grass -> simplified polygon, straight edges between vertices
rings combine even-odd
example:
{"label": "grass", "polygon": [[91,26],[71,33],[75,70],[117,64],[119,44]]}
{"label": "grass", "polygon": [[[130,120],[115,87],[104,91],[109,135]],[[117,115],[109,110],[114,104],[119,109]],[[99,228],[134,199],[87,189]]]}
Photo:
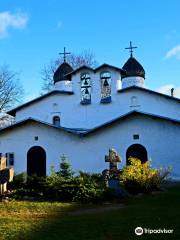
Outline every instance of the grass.
{"label": "grass", "polygon": [[[121,239],[125,240],[144,239],[180,239],[180,206],[179,202],[180,196],[180,184],[178,185],[172,186],[162,193],[140,197],[132,198],[127,201],[124,208],[108,212],[92,214],[84,214],[75,216],[69,215],[69,213],[82,208],[90,208],[95,206],[82,205],[63,203],[54,203],[44,202],[40,203],[30,202],[22,202],[14,201],[6,203],[0,203],[0,239],[3,240],[24,240],[28,239],[37,240],[57,240],[108,240],[117,240]],[[136,236],[134,233],[134,228],[138,226],[154,229],[162,228],[170,229],[174,229],[174,234],[145,234],[141,236]]]}

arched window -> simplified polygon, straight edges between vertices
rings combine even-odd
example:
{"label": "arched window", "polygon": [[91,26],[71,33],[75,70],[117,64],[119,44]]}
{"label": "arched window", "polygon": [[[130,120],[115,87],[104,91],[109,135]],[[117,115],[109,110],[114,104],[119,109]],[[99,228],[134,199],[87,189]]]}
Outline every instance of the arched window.
{"label": "arched window", "polygon": [[110,72],[106,71],[107,72],[103,72],[100,74],[101,84],[101,102],[103,103],[107,103],[111,102],[111,76]]}
{"label": "arched window", "polygon": [[136,96],[132,96],[131,99],[130,106],[133,107],[137,107],[138,105],[138,100]]}
{"label": "arched window", "polygon": [[90,77],[89,73],[82,73],[81,76],[81,103],[84,104],[90,104],[91,102],[91,84]]}
{"label": "arched window", "polygon": [[58,128],[60,125],[60,117],[58,116],[54,116],[53,119],[53,125],[57,126]]}

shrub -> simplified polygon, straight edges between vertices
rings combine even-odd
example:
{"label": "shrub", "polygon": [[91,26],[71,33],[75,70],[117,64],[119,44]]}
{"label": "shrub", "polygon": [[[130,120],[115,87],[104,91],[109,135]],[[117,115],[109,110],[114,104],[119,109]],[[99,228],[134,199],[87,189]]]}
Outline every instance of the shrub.
{"label": "shrub", "polygon": [[63,155],[61,156],[60,171],[58,173],[59,175],[65,178],[72,178],[74,174],[73,170],[72,169],[71,165],[68,160],[66,156],[65,158],[65,155]]}
{"label": "shrub", "polygon": [[74,178],[68,178],[68,179],[63,177],[58,174],[53,174],[53,175],[46,177],[46,184],[44,188],[43,194],[46,199],[48,199],[60,201],[65,201],[67,202],[72,201],[73,197],[77,187],[76,179]]}
{"label": "shrub", "polygon": [[22,172],[24,173],[16,174],[15,175],[12,182],[8,182],[8,189],[11,190],[16,189],[23,188],[26,181],[27,177],[26,173]]}
{"label": "shrub", "polygon": [[101,174],[92,174],[84,172],[80,172],[80,175],[77,177],[76,178],[78,185],[77,191],[75,193],[73,199],[73,201],[75,201],[83,203],[94,203],[101,202],[103,199],[104,188],[104,184],[103,179]]}
{"label": "shrub", "polygon": [[147,192],[151,192],[151,191],[160,189],[160,187],[162,183],[167,177],[170,172],[170,168],[164,169],[154,169],[150,167],[150,162],[148,161],[142,164],[140,160],[136,158],[130,157],[129,159],[130,165],[124,167],[121,174],[120,178],[123,183],[125,187],[130,193]]}
{"label": "shrub", "polygon": [[51,199],[59,201],[65,201],[67,202],[72,201],[85,203],[90,202],[97,202],[102,200],[103,190],[104,192],[103,183],[104,185],[103,180],[101,175],[99,174],[92,174],[88,173],[80,172],[80,175],[75,177],[67,178],[63,177],[59,174],[53,173],[48,177],[46,179],[46,186],[43,193],[44,193],[45,198]]}

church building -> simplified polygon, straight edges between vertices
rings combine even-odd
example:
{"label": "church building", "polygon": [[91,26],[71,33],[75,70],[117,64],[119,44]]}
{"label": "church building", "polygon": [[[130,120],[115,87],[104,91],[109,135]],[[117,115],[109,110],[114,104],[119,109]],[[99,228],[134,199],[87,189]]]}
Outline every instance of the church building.
{"label": "church building", "polygon": [[49,92],[35,99],[25,103],[11,110],[7,113],[15,118],[15,123],[0,130],[0,154],[7,157],[8,165],[14,167],[16,173],[27,172],[28,175],[36,174],[39,176],[49,175],[52,164],[58,170],[61,157],[63,155],[67,157],[75,171],[97,172],[101,172],[108,167],[104,158],[110,148],[114,148],[122,158],[121,166],[128,164],[128,160],[129,156],[138,157],[143,163],[151,159],[153,167],[172,167],[172,178],[180,178],[180,99],[173,96],[167,95],[145,88],[145,71],[143,67],[132,54],[132,46],[130,43],[130,56],[122,68],[105,63],[95,68],[84,66],[74,70],[66,60],[66,52],[64,52],[64,61],[58,68],[54,74],[54,88]]}

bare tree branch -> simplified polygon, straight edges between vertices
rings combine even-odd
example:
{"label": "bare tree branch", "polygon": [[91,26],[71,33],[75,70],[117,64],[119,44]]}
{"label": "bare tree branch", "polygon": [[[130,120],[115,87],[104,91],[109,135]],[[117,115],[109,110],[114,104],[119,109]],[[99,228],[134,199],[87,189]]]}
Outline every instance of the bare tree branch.
{"label": "bare tree branch", "polygon": [[13,124],[14,122],[15,124],[15,118],[7,114],[3,113],[1,114],[0,115],[0,129],[8,126]]}
{"label": "bare tree branch", "polygon": [[19,82],[18,75],[18,74],[14,72],[9,70],[8,66],[1,66],[0,69],[0,113],[5,111],[14,106],[21,101],[23,93],[23,91],[22,87]]}

